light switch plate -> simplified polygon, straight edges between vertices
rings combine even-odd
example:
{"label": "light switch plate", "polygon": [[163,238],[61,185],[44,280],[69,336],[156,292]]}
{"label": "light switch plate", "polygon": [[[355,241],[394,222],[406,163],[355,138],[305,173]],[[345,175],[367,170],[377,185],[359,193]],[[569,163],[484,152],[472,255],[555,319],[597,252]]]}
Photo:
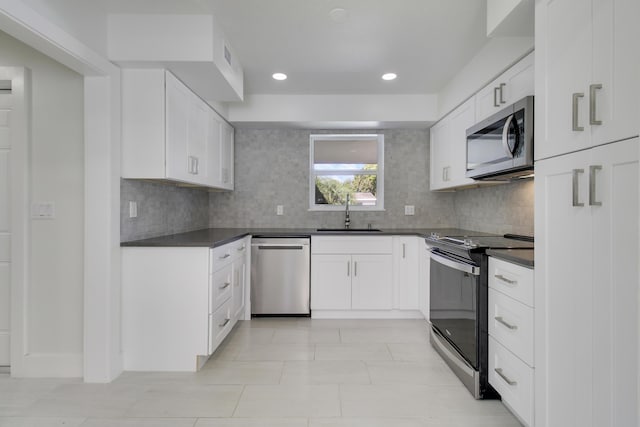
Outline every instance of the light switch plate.
{"label": "light switch plate", "polygon": [[284,210],[283,205],[277,205],[277,215],[282,216],[280,215],[284,215]]}
{"label": "light switch plate", "polygon": [[51,201],[42,201],[38,202],[33,202],[31,205],[31,219],[55,219],[55,203]]}
{"label": "light switch plate", "polygon": [[136,218],[137,216],[137,202],[133,201],[129,201],[129,217],[132,218]]}
{"label": "light switch plate", "polygon": [[411,215],[415,215],[415,209],[414,205],[405,205],[405,215],[409,216]]}

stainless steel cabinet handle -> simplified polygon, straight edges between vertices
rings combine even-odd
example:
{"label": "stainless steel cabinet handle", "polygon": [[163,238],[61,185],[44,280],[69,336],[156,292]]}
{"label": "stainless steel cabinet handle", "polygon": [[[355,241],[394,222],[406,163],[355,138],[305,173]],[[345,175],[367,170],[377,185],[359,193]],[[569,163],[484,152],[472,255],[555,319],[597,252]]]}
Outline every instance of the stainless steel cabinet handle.
{"label": "stainless steel cabinet handle", "polygon": [[505,326],[509,329],[514,330],[518,329],[519,328],[515,325],[510,324],[505,321],[504,320],[501,316],[496,316],[498,317],[494,317],[495,320]]}
{"label": "stainless steel cabinet handle", "polygon": [[195,169],[194,174],[199,174],[199,160],[196,156],[194,159],[195,159]]}
{"label": "stainless steel cabinet handle", "polygon": [[406,244],[404,243],[403,242],[402,247],[403,254],[402,257],[403,259],[406,258]]}
{"label": "stainless steel cabinet handle", "polygon": [[225,327],[230,321],[230,319],[226,319],[223,323],[218,325],[221,328]]}
{"label": "stainless steel cabinet handle", "polygon": [[590,125],[602,125],[602,120],[597,120],[596,115],[596,90],[602,89],[602,84],[591,84],[590,87]]}
{"label": "stainless steel cabinet handle", "polygon": [[585,204],[579,202],[579,174],[584,173],[584,169],[573,169],[572,174],[573,174],[572,195],[572,205],[575,207],[581,207]]}
{"label": "stainless steel cabinet handle", "polygon": [[231,255],[227,253],[227,254],[224,255],[219,257],[220,260],[225,259],[231,256]]}
{"label": "stainless steel cabinet handle", "polygon": [[500,104],[498,104],[498,92],[500,89],[500,87],[494,87],[494,107],[500,107]]}
{"label": "stainless steel cabinet handle", "polygon": [[579,127],[578,118],[578,103],[579,99],[584,97],[584,93],[573,93],[572,98],[572,130],[575,131],[584,131],[584,127],[580,126]]}
{"label": "stainless steel cabinet handle", "polygon": [[348,261],[347,264],[347,276],[350,276],[350,261]]}
{"label": "stainless steel cabinet handle", "polygon": [[354,277],[357,276],[357,261],[354,261]]}
{"label": "stainless steel cabinet handle", "polygon": [[509,284],[514,285],[518,283],[517,280],[512,280],[508,279],[502,275],[498,274],[496,275],[494,275],[494,277],[500,280]]}
{"label": "stainless steel cabinet handle", "polygon": [[495,368],[494,370],[508,385],[513,386],[517,385],[517,382],[509,379],[504,373],[503,374],[502,368]]}
{"label": "stainless steel cabinet handle", "polygon": [[503,90],[506,85],[505,83],[500,83],[499,87],[499,91],[500,95],[499,100],[500,104],[503,104],[507,102],[504,99],[504,92]]}
{"label": "stainless steel cabinet handle", "polygon": [[603,169],[601,165],[591,165],[589,168],[589,206],[602,206],[602,202],[596,201],[596,172]]}
{"label": "stainless steel cabinet handle", "polygon": [[225,289],[231,285],[231,283],[227,282],[226,281],[224,285],[219,287],[220,290],[224,290]]}

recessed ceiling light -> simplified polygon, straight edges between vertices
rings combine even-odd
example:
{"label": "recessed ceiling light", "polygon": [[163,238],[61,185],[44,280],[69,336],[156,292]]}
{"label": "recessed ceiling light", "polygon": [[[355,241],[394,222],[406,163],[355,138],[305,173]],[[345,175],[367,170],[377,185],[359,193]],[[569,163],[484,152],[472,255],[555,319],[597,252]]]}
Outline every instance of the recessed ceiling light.
{"label": "recessed ceiling light", "polygon": [[272,75],[273,79],[281,81],[287,79],[287,75],[283,73],[275,73]]}
{"label": "recessed ceiling light", "polygon": [[397,78],[397,74],[393,73],[387,73],[383,75],[382,74],[382,79],[386,81],[390,81],[395,79]]}

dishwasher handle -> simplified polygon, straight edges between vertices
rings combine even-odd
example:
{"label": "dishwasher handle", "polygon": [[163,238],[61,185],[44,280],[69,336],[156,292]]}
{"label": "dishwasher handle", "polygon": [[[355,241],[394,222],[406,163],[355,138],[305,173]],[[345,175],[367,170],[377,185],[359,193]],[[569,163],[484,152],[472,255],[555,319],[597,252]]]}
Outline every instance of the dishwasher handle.
{"label": "dishwasher handle", "polygon": [[260,250],[303,250],[305,246],[299,245],[288,245],[284,244],[280,245],[276,244],[271,244],[273,245],[259,245],[256,247]]}

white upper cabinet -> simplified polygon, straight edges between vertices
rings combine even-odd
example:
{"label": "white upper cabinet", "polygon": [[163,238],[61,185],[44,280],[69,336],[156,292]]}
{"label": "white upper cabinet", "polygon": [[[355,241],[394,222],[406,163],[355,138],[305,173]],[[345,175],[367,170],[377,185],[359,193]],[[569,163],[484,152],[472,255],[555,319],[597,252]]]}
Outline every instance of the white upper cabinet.
{"label": "white upper cabinet", "polygon": [[169,72],[154,69],[134,70],[127,69],[122,71],[122,126],[123,132],[122,155],[122,177],[129,178],[166,180],[214,188],[233,189],[233,128],[201,99]]}
{"label": "white upper cabinet", "polygon": [[478,184],[473,180],[466,177],[466,130],[475,124],[475,101],[471,98],[444,118],[431,128],[430,139],[430,150],[431,154],[430,165],[430,190],[438,190],[453,189]]}
{"label": "white upper cabinet", "polygon": [[535,158],[541,159],[631,137],[638,134],[637,119],[640,114],[638,98],[640,91],[640,57],[637,53],[637,45],[640,35],[637,19],[640,15],[640,3],[636,0],[541,0],[536,3],[536,108],[536,137]]}
{"label": "white upper cabinet", "polygon": [[523,98],[534,94],[534,53],[529,54],[476,94],[476,112],[475,123],[479,122],[499,111],[511,104]]}

